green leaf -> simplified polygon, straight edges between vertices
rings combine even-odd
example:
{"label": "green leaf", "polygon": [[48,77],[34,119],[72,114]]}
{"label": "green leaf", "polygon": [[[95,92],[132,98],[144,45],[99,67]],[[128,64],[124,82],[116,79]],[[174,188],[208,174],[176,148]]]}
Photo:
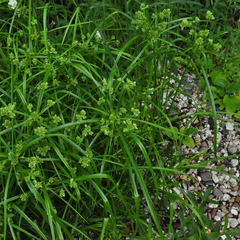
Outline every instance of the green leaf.
{"label": "green leaf", "polygon": [[190,199],[191,199],[192,203],[196,206],[194,207],[198,207],[198,204],[196,199],[193,193],[189,192],[188,194]]}
{"label": "green leaf", "polygon": [[220,231],[221,226],[221,222],[219,220],[215,225],[214,232],[215,232],[219,233]]}
{"label": "green leaf", "polygon": [[[179,139],[179,135],[177,134],[174,135],[173,132],[167,131],[163,132],[170,138],[174,140],[175,140]],[[178,128],[177,127],[173,127],[173,130],[176,132],[178,132]]]}
{"label": "green leaf", "polygon": [[223,72],[218,71],[214,70],[210,75],[212,79],[212,82],[216,85],[222,87],[227,87],[229,83],[229,82]]}
{"label": "green leaf", "polygon": [[223,103],[223,99],[219,99],[214,102],[217,104],[219,104],[219,109],[222,110],[225,108],[225,104]]}
{"label": "green leaf", "polygon": [[223,232],[225,232],[227,228],[228,224],[228,217],[229,216],[225,215],[225,220]]}
{"label": "green leaf", "polygon": [[195,145],[193,139],[190,137],[188,136],[183,139],[183,143],[185,146],[194,147]]}
{"label": "green leaf", "polygon": [[227,167],[223,164],[221,164],[218,168],[218,170],[222,171]]}
{"label": "green leaf", "polygon": [[210,194],[212,190],[212,187],[211,187],[207,189],[203,196],[204,201],[206,199],[207,199]]}
{"label": "green leaf", "polygon": [[184,59],[181,57],[175,57],[174,60],[178,62],[185,64],[183,65],[188,65],[188,61]]}
{"label": "green leaf", "polygon": [[220,90],[217,91],[217,92],[221,97],[225,97],[223,96],[226,95],[226,91],[220,89]]}
{"label": "green leaf", "polygon": [[198,239],[199,235],[197,234],[195,234],[191,236],[186,239],[187,240],[194,240]]}
{"label": "green leaf", "polygon": [[234,115],[235,117],[239,119],[240,119],[240,111],[239,111],[235,114]]}
{"label": "green leaf", "polygon": [[240,81],[237,81],[239,82],[229,84],[226,89],[227,93],[238,93],[240,90]]}
{"label": "green leaf", "polygon": [[230,236],[227,234],[225,234],[227,238],[227,240],[232,240],[231,236]]}
{"label": "green leaf", "polygon": [[221,233],[217,232],[213,232],[209,234],[208,233],[207,238],[209,240],[214,240],[219,239],[219,238],[221,235]]}
{"label": "green leaf", "polygon": [[187,132],[188,135],[193,134],[191,135],[196,136],[198,134],[198,130],[196,128],[192,128],[192,127],[188,129]]}
{"label": "green leaf", "polygon": [[233,236],[240,236],[240,230],[234,229],[230,230],[229,230],[223,233],[226,233]]}
{"label": "green leaf", "polygon": [[229,96],[230,95],[225,95],[223,101],[224,105],[225,103],[227,115],[230,116],[234,114],[236,110],[240,110],[240,98],[237,96],[233,95]]}

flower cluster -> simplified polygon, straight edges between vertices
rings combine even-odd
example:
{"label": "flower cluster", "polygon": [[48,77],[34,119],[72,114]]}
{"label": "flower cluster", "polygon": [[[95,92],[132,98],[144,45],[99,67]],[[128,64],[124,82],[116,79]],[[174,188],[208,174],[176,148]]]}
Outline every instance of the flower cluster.
{"label": "flower cluster", "polygon": [[100,97],[97,103],[99,104],[97,105],[100,105],[104,103],[105,103],[105,99],[102,97]]}
{"label": "flower cluster", "polygon": [[46,156],[46,155],[50,149],[50,147],[49,146],[46,146],[42,147],[38,147],[36,153],[42,155],[42,156]]}
{"label": "flower cluster", "polygon": [[[215,51],[219,51],[222,46],[218,42],[217,44],[213,44],[213,39],[210,38],[206,39],[209,35],[209,30],[207,29],[201,30],[198,32],[193,29],[190,29],[189,34],[190,35],[194,37],[195,49],[200,51],[203,50],[204,46],[204,44],[208,46],[212,46],[212,47]],[[182,22],[181,26],[182,30],[186,27],[189,27],[193,24],[191,23],[189,23],[187,19],[184,19]],[[215,19],[213,15],[210,11],[207,11],[206,16],[207,20],[213,20]],[[198,24],[200,21],[200,20],[197,16],[193,22],[193,23]]]}
{"label": "flower cluster", "polygon": [[82,133],[83,135],[84,136],[93,135],[93,132],[91,131],[91,127],[86,124],[85,123],[85,127]]}
{"label": "flower cluster", "polygon": [[186,18],[182,20],[181,29],[182,30],[187,27],[191,27],[192,23],[187,21],[189,20],[187,19]]}
{"label": "flower cluster", "polygon": [[206,15],[206,19],[209,20],[214,20],[215,18],[212,13],[211,11],[207,11]]}
{"label": "flower cluster", "polygon": [[35,112],[31,112],[30,116],[28,118],[25,122],[25,126],[31,126],[34,121],[36,121],[40,120],[40,117],[38,113],[34,111]]}
{"label": "flower cluster", "polygon": [[34,129],[34,133],[39,136],[45,136],[45,135],[47,131],[48,130],[44,127],[38,127]]}
{"label": "flower cluster", "polygon": [[125,120],[127,121],[123,121],[123,122],[125,125],[126,126],[123,130],[124,132],[133,131],[138,129],[136,123],[134,123],[129,119]]}
{"label": "flower cluster", "polygon": [[82,167],[85,168],[89,166],[89,163],[91,159],[93,156],[93,154],[91,150],[89,149],[85,151],[85,155],[84,157],[80,157],[79,161],[79,165],[80,163]]}
{"label": "flower cluster", "polygon": [[9,103],[8,106],[0,108],[1,114],[2,116],[6,116],[12,118],[14,118],[16,116],[14,112],[13,114],[13,112],[16,106],[16,103]]}
{"label": "flower cluster", "polygon": [[[144,10],[148,8],[148,5],[143,4],[142,3],[140,7],[141,11],[136,11],[136,20],[132,21],[132,25],[134,25],[136,29],[137,30],[144,34],[147,38],[150,41],[151,45],[158,41],[160,34],[165,30],[167,26],[167,22],[162,20],[165,18],[169,18],[171,14],[171,10],[169,9],[165,9],[157,15],[158,14],[153,13],[152,15],[152,19],[154,19],[154,21],[155,25],[148,21],[148,19]],[[159,18],[159,22],[158,20]]]}
{"label": "flower cluster", "polygon": [[126,81],[125,86],[124,84],[124,88],[128,90],[133,89],[136,85],[136,81],[131,81],[131,80],[127,78]]}
{"label": "flower cluster", "polygon": [[31,157],[27,159],[29,163],[28,165],[30,167],[28,168],[35,169],[38,164],[43,163],[43,160],[37,156],[35,157]]}
{"label": "flower cluster", "polygon": [[73,188],[77,188],[78,186],[76,182],[75,182],[73,178],[71,178],[70,181],[70,187]]}
{"label": "flower cluster", "polygon": [[83,119],[86,119],[86,114],[85,110],[81,110],[80,114],[78,114],[76,115],[77,121],[78,123],[82,122]]}
{"label": "flower cluster", "polygon": [[19,153],[10,151],[8,154],[8,158],[11,162],[12,165],[17,165],[19,161],[18,161],[20,153],[19,155]]}
{"label": "flower cluster", "polygon": [[39,85],[37,88],[39,90],[46,90],[48,87],[48,82],[43,82],[40,84]]}
{"label": "flower cluster", "polygon": [[61,118],[55,114],[56,115],[52,116],[53,122],[56,126],[60,121],[61,123]]}

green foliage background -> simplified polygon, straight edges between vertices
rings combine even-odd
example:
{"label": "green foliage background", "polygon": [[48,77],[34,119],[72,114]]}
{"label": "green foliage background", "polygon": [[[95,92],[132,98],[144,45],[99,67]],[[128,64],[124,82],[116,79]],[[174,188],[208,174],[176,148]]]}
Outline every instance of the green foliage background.
{"label": "green foliage background", "polygon": [[[123,239],[127,237],[134,239],[181,239],[216,239],[224,233],[229,240],[232,235],[239,235],[239,231],[227,230],[228,218],[223,229],[220,233],[220,222],[213,226],[211,221],[204,216],[204,202],[217,203],[208,199],[211,189],[205,193],[187,194],[181,187],[181,180],[174,179],[175,174],[187,175],[184,170],[191,168],[207,168],[203,163],[220,159],[212,159],[192,164],[197,155],[189,156],[182,154],[181,145],[195,146],[191,136],[197,134],[196,129],[191,127],[191,122],[205,115],[214,116],[215,126],[217,119],[214,100],[231,115],[239,116],[239,77],[236,65],[239,53],[238,41],[239,23],[229,24],[229,19],[238,16],[238,6],[231,1],[215,1],[212,6],[209,1],[126,1],[18,1],[15,10],[5,1],[1,1],[0,10],[0,73],[0,233],[1,239]],[[180,87],[183,80],[174,75],[180,67],[185,71],[195,72],[203,89],[205,99],[210,101],[212,109],[202,110],[201,104],[197,104],[197,113],[183,116],[169,101],[180,93],[189,97]],[[181,223],[181,229],[177,233],[172,225],[176,215]],[[177,127],[184,118],[189,119],[184,130]],[[177,194],[174,187],[181,189],[184,194],[184,200]],[[173,87],[169,79],[175,79],[179,87]],[[214,133],[214,152],[216,156],[216,133]],[[174,209],[175,201],[180,207],[179,212]],[[220,172],[224,170],[223,165],[214,170]],[[206,159],[209,153],[202,152]],[[195,181],[188,176],[188,181]]]}

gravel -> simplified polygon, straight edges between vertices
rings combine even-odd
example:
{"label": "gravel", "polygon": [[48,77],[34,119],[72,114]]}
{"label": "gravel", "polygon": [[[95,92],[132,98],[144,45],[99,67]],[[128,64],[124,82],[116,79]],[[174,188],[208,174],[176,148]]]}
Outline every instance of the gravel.
{"label": "gravel", "polygon": [[[198,185],[188,184],[186,180],[182,179],[183,182],[182,187],[186,192],[191,192],[195,195],[195,191],[201,191],[202,195],[209,187],[213,187],[209,198],[219,203],[218,204],[208,203],[205,204],[204,213],[209,219],[221,222],[222,230],[225,222],[225,217],[227,214],[229,221],[227,229],[240,229],[240,196],[239,181],[228,175],[220,173],[216,171],[207,171],[200,169],[189,169],[185,172],[197,181]],[[215,170],[220,164],[225,164],[225,172],[237,178],[239,177],[239,157],[237,156],[240,152],[240,126],[228,121],[235,121],[238,120],[219,113],[216,115],[224,120],[217,120],[217,131],[217,157],[225,157],[225,159],[220,159],[217,161],[208,162],[207,167]],[[180,93],[177,96],[178,100],[173,105],[181,112],[185,114],[193,113],[197,111],[196,109],[200,107],[204,110],[210,106],[209,103],[202,103],[201,101],[202,97],[201,90],[197,83],[198,80],[194,74],[186,74],[183,78],[183,84],[181,87],[183,91],[189,94],[189,98]],[[189,147],[183,146],[182,149],[183,154],[187,154],[191,153],[195,154],[205,150],[209,154],[209,158],[204,160],[214,159],[213,153],[214,129],[214,122],[212,117],[204,116],[201,121],[198,117],[194,122],[191,122],[192,126],[198,129],[199,133],[195,136],[192,137],[195,143],[195,147]],[[174,186],[174,191],[180,196],[184,196],[182,193],[180,188]],[[186,125],[191,118],[183,119],[179,128]],[[174,209],[179,209],[178,203],[174,203]],[[175,88],[178,84],[173,80],[171,82]],[[198,162],[202,162],[201,154],[198,160]],[[223,236],[219,239],[223,240],[227,238]],[[240,237],[232,237],[232,239],[240,239]],[[179,80],[182,76],[178,75]]]}

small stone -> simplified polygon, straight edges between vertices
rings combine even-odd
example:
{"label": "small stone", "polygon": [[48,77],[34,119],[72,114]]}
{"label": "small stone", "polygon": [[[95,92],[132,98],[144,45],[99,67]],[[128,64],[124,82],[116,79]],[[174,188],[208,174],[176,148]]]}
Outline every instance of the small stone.
{"label": "small stone", "polygon": [[213,179],[214,183],[218,183],[219,181],[219,180],[216,174],[212,174],[212,181]]}
{"label": "small stone", "polygon": [[239,188],[239,186],[234,186],[236,187],[232,187],[231,190],[233,191],[237,191]]}
{"label": "small stone", "polygon": [[236,198],[236,202],[240,202],[240,196],[237,196]]}
{"label": "small stone", "polygon": [[217,222],[221,220],[221,219],[217,214],[214,218],[214,220],[218,221]]}
{"label": "small stone", "polygon": [[211,214],[211,218],[214,218],[216,214],[217,208],[213,208],[215,209],[212,209]]}
{"label": "small stone", "polygon": [[239,209],[239,203],[235,202],[233,205],[234,207]]}
{"label": "small stone", "polygon": [[203,169],[198,169],[198,173],[200,174],[205,172],[205,170]]}
{"label": "small stone", "polygon": [[238,148],[234,146],[230,146],[229,145],[228,150],[230,154],[235,154],[238,150]]}
{"label": "small stone", "polygon": [[236,191],[231,191],[230,193],[231,195],[236,197],[238,194],[238,192]]}
{"label": "small stone", "polygon": [[208,197],[208,199],[213,199],[214,197],[213,193],[212,195],[211,193]]}
{"label": "small stone", "polygon": [[228,214],[229,211],[227,210],[226,206],[222,205],[221,206],[222,212],[226,214]]}
{"label": "small stone", "polygon": [[173,205],[173,207],[176,211],[178,208],[178,203],[175,201]]}
{"label": "small stone", "polygon": [[180,190],[176,187],[173,188],[173,189],[176,193],[178,196],[180,194]]}
{"label": "small stone", "polygon": [[226,129],[231,131],[232,130],[234,129],[234,124],[229,122],[226,122]]}
{"label": "small stone", "polygon": [[181,179],[186,181],[187,180],[187,176],[185,175],[181,175],[180,177]]}
{"label": "small stone", "polygon": [[219,196],[220,198],[224,196],[223,195],[222,191],[217,188],[216,187],[213,191],[214,196],[218,198]]}
{"label": "small stone", "polygon": [[224,217],[225,215],[226,214],[220,211],[218,211],[217,214],[220,218]]}
{"label": "small stone", "polygon": [[238,211],[235,209],[231,209],[231,213],[234,215],[238,215]]}
{"label": "small stone", "polygon": [[237,172],[235,170],[231,170],[230,169],[229,174],[233,175]]}
{"label": "small stone", "polygon": [[209,203],[209,208],[217,208],[218,206],[218,204]]}
{"label": "small stone", "polygon": [[213,181],[205,181],[205,184],[208,185],[213,185]]}
{"label": "small stone", "polygon": [[230,195],[226,194],[224,194],[222,198],[224,200],[222,201],[227,201],[231,199]]}
{"label": "small stone", "polygon": [[212,180],[212,173],[210,172],[204,172],[200,174],[201,177],[204,182]]}
{"label": "small stone", "polygon": [[223,175],[224,178],[225,176],[225,182],[228,182],[230,179],[231,178],[227,175]]}
{"label": "small stone", "polygon": [[239,139],[235,139],[233,142],[234,145],[237,146],[239,145],[240,140]]}
{"label": "small stone", "polygon": [[231,203],[235,202],[235,197],[231,197],[233,198],[229,199],[230,204]]}
{"label": "small stone", "polygon": [[228,189],[224,186],[222,186],[224,185],[220,186],[220,190],[224,193],[229,193],[230,191],[230,189]]}
{"label": "small stone", "polygon": [[232,228],[236,228],[238,224],[238,223],[237,219],[233,218],[229,218],[228,220],[229,220],[230,225]]}
{"label": "small stone", "polygon": [[238,181],[237,183],[236,179],[232,178],[228,181],[230,182],[232,187],[234,187],[238,185]]}
{"label": "small stone", "polygon": [[238,166],[238,160],[236,159],[232,159],[231,162],[232,166],[234,167]]}
{"label": "small stone", "polygon": [[228,159],[224,159],[224,164],[229,164],[229,160]]}

